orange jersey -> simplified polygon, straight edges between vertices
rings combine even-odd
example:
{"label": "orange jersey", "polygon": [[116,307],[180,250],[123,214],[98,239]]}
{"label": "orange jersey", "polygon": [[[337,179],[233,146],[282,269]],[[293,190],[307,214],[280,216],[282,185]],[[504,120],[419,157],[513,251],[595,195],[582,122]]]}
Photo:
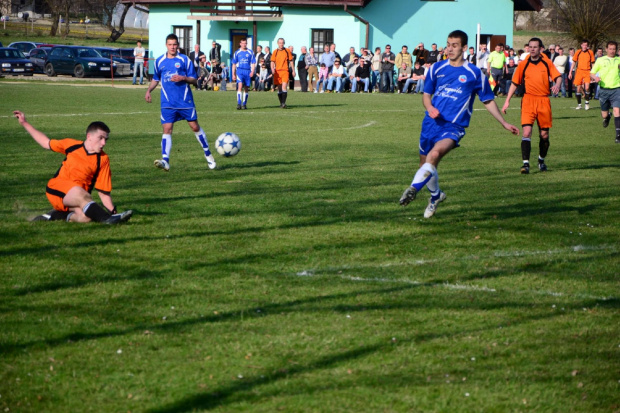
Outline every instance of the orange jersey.
{"label": "orange jersey", "polygon": [[50,150],[67,155],[56,175],[49,181],[48,186],[53,187],[55,182],[70,182],[76,184],[73,186],[79,186],[90,193],[94,189],[106,193],[110,193],[112,189],[110,168],[108,156],[102,151],[100,154],[87,152],[83,141],[71,139],[65,139],[61,140],[50,140]]}
{"label": "orange jersey", "polygon": [[536,61],[531,60],[530,55],[523,61],[519,62],[518,66],[513,75],[512,82],[518,85],[524,85],[526,94],[537,96],[548,96],[550,87],[550,78],[554,80],[561,76],[561,75],[549,58],[541,54],[541,58]]}
{"label": "orange jersey", "polygon": [[284,71],[288,72],[289,68],[289,62],[293,60],[292,54],[289,49],[286,48],[282,50],[276,49],[272,54],[271,61],[275,63],[275,71]]}
{"label": "orange jersey", "polygon": [[582,70],[590,72],[595,61],[594,53],[589,49],[584,52],[580,50],[575,53],[573,57],[573,61],[577,63],[577,67],[576,70]]}

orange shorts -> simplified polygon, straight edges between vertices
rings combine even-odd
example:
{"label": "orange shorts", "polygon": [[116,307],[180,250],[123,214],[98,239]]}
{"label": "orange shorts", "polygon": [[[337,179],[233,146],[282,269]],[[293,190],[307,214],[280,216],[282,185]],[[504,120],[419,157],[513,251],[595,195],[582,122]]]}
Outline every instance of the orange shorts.
{"label": "orange shorts", "polygon": [[552,128],[552,116],[550,100],[547,96],[537,96],[526,94],[522,97],[521,108],[521,125],[533,125],[536,120],[538,122],[539,128],[544,129]]}
{"label": "orange shorts", "polygon": [[289,81],[289,74],[288,70],[284,71],[276,70],[273,77],[274,81],[274,85],[280,85],[282,84],[287,85]]}
{"label": "orange shorts", "polygon": [[573,80],[573,84],[577,86],[579,86],[585,83],[589,84],[590,83],[591,83],[590,75],[590,71],[586,70],[581,70],[577,69],[574,76]]}
{"label": "orange shorts", "polygon": [[46,190],[46,195],[50,203],[56,211],[69,211],[69,209],[64,205],[63,200],[64,197],[73,187],[80,186],[74,182],[60,179],[54,178],[48,182]]}

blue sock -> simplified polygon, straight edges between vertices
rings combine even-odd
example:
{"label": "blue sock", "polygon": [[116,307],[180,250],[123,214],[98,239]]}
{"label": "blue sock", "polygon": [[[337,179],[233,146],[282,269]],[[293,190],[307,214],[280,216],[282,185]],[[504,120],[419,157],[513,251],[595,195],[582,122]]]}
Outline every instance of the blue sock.
{"label": "blue sock", "polygon": [[243,95],[243,105],[247,105],[247,103],[249,95],[249,90],[248,92],[244,92]]}
{"label": "blue sock", "polygon": [[171,134],[163,134],[162,137],[161,148],[162,146],[162,158],[167,162],[169,162],[169,156],[171,151],[171,147],[172,143]]}
{"label": "blue sock", "polygon": [[237,93],[237,101],[238,105],[241,105],[242,101],[242,98],[241,93],[239,90]]}
{"label": "blue sock", "polygon": [[419,192],[433,177],[436,173],[436,169],[433,165],[429,163],[425,163],[419,169],[416,173],[412,182],[411,185],[413,187]]}
{"label": "blue sock", "polygon": [[197,139],[201,145],[203,149],[205,156],[210,156],[211,154],[208,143],[206,135],[201,127],[198,132],[194,132]]}

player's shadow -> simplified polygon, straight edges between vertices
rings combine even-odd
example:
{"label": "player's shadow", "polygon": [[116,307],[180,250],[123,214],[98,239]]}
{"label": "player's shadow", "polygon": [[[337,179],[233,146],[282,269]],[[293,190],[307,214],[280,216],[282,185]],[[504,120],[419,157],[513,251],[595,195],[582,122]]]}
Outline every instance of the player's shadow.
{"label": "player's shadow", "polygon": [[299,164],[301,161],[292,161],[288,162],[280,161],[267,161],[263,162],[258,162],[238,164],[218,166],[217,170],[225,170],[230,169],[232,170],[237,169],[258,168],[275,166],[286,165],[290,165]]}
{"label": "player's shadow", "polygon": [[[287,110],[302,108],[309,108],[330,107],[334,107],[347,106],[344,104],[327,103],[329,104],[317,104],[299,105],[295,104],[291,105],[287,104]],[[280,108],[276,106],[270,105],[268,106],[264,106],[253,108],[251,108],[251,111],[266,110],[274,110]]]}
{"label": "player's shadow", "polygon": [[561,167],[555,169],[562,170],[580,170],[597,169],[616,168],[616,169],[620,168],[620,164],[599,164],[595,165],[585,165],[581,166]]}

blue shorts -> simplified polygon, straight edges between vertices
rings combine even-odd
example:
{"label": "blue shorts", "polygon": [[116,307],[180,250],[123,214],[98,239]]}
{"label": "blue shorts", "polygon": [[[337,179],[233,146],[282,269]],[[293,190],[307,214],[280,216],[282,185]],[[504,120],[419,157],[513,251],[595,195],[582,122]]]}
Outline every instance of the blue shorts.
{"label": "blue shorts", "polygon": [[445,139],[450,139],[456,142],[456,147],[460,147],[459,142],[465,135],[465,130],[460,126],[447,122],[433,119],[426,115],[423,121],[420,138],[419,151],[420,155],[428,155],[436,143]]}
{"label": "blue shorts", "polygon": [[250,86],[251,84],[250,70],[238,69],[237,69],[236,73],[237,79],[237,83],[240,83],[245,86]]}
{"label": "blue shorts", "polygon": [[174,123],[181,120],[185,120],[189,122],[197,120],[197,113],[195,108],[181,109],[165,108],[161,108],[161,124]]}

